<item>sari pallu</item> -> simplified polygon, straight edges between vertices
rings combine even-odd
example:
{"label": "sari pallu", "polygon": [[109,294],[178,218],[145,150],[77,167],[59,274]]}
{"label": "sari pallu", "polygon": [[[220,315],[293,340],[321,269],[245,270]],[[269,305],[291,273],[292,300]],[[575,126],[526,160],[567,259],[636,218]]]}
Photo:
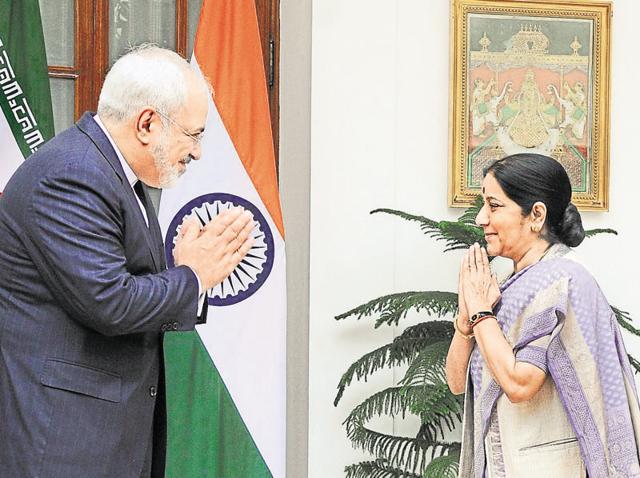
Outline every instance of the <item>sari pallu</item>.
{"label": "sari pallu", "polygon": [[531,363],[547,373],[547,378],[541,390],[528,402],[512,404],[492,377],[476,346],[471,356],[465,397],[462,447],[459,472],[459,478],[509,477],[524,478],[546,476],[568,478],[576,477],[603,478],[640,477],[638,446],[640,442],[640,409],[632,372],[615,315],[591,274],[574,259],[574,253],[564,245],[554,245],[543,259],[514,275],[501,286],[501,298],[495,310],[498,322],[518,361]]}

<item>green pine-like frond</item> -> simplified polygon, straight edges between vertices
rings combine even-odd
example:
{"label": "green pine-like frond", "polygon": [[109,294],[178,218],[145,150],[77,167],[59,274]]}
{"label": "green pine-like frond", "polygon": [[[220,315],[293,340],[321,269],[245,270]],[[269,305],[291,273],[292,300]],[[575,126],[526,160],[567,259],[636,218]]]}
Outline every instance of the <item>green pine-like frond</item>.
{"label": "green pine-like frond", "polygon": [[349,437],[354,445],[375,456],[384,458],[389,461],[390,466],[399,467],[413,473],[421,472],[426,464],[427,451],[432,444],[424,440],[415,439],[410,437],[388,435],[371,430],[363,426],[359,426],[353,430],[353,432]]}
{"label": "green pine-like frond", "polygon": [[419,387],[423,391],[415,395],[417,396],[410,405],[410,411],[421,418],[422,424],[417,435],[418,438],[423,438],[431,441],[444,436],[444,424],[451,432],[462,420],[462,413],[463,405],[462,401],[463,395],[457,396],[452,394],[445,382]]}
{"label": "green pine-like frond", "polygon": [[479,212],[483,205],[483,199],[481,195],[477,195],[474,200],[473,204],[464,210],[463,214],[458,218],[458,222],[468,224],[475,225],[475,220]]}
{"label": "green pine-like frond", "polygon": [[632,356],[629,354],[627,354],[627,356],[630,362],[631,366],[635,369],[635,373],[640,373],[640,362]]}
{"label": "green pine-like frond", "polygon": [[421,386],[429,384],[441,383],[446,381],[444,366],[449,345],[448,341],[439,341],[425,347],[412,362],[400,384],[406,386]]}
{"label": "green pine-like frond", "polygon": [[370,396],[354,408],[343,423],[347,430],[349,436],[354,430],[371,419],[376,416],[386,415],[394,417],[405,417],[412,401],[421,390],[407,388],[405,393],[399,393],[406,387],[389,387]]}
{"label": "green pine-like frond", "polygon": [[400,393],[405,393],[405,388],[416,396],[409,404],[409,411],[420,417],[422,424],[418,437],[433,440],[437,439],[438,433],[443,434],[443,423],[450,431],[462,420],[462,399],[451,393],[446,382],[445,369],[446,356],[449,346],[449,341],[440,341],[425,347],[412,362],[400,383],[403,387]]}
{"label": "green pine-like frond", "polygon": [[422,350],[431,343],[443,340],[450,341],[454,332],[450,321],[427,321],[407,328],[397,337],[392,342],[364,355],[350,366],[348,370],[342,376],[338,385],[338,391],[334,401],[334,405],[338,404],[346,388],[350,385],[354,378],[366,381],[371,374],[380,369],[388,367],[401,365],[410,362]]}
{"label": "green pine-like frond", "polygon": [[430,316],[442,317],[448,314],[456,314],[458,310],[457,294],[449,292],[435,291],[413,291],[387,295],[370,301],[335,317],[336,321],[355,316],[357,320],[376,314],[380,314],[375,324],[376,329],[382,324],[397,325],[400,320],[405,317],[410,310],[414,309],[418,312],[424,310]]}
{"label": "green pine-like frond", "polygon": [[343,423],[349,436],[373,418],[377,416],[405,417],[409,413],[420,416],[422,423],[417,438],[430,443],[444,437],[444,423],[450,431],[461,419],[461,403],[448,389],[446,383],[440,382],[435,384],[427,384],[420,386],[414,386],[390,387],[369,397],[355,407]]}
{"label": "green pine-like frond", "polygon": [[362,449],[378,458],[387,459],[390,466],[403,468],[412,473],[421,473],[427,463],[429,449],[432,456],[440,456],[459,446],[460,444],[437,441],[432,441],[416,438],[388,435],[371,430],[359,424],[350,431],[349,438],[354,446]]}
{"label": "green pine-like frond", "polygon": [[637,336],[640,336],[640,330],[631,325],[632,320],[628,312],[619,309],[613,306],[611,306],[614,313],[618,322],[624,329]]}
{"label": "green pine-like frond", "polygon": [[413,326],[407,327],[401,335],[397,337],[394,341],[400,339],[402,340],[407,339],[426,339],[425,346],[432,342],[444,340],[450,342],[453,337],[454,333],[453,323],[448,320],[431,320],[429,321],[421,322]]}
{"label": "green pine-like frond", "polygon": [[422,478],[421,475],[411,473],[401,469],[390,466],[386,460],[382,459],[372,461],[362,462],[345,467],[345,478]]}
{"label": "green pine-like frond", "polygon": [[[634,327],[631,323],[632,320],[628,312],[624,311],[613,306],[611,306],[617,320],[621,327],[636,336],[640,336],[640,329]],[[635,358],[629,354],[627,354],[629,360],[631,365],[635,369],[635,373],[640,373],[640,362]]]}
{"label": "green pine-like frond", "polygon": [[383,213],[394,215],[402,218],[408,221],[412,221],[419,222],[422,230],[438,231],[438,222],[423,216],[414,215],[398,210],[387,208],[378,208],[371,211],[370,210],[370,214]]}
{"label": "green pine-like frond", "polygon": [[590,238],[600,234],[611,234],[618,235],[618,233],[616,230],[608,228],[599,228],[595,229],[585,230],[585,236],[586,238]]}
{"label": "green pine-like frond", "polygon": [[[486,242],[482,228],[475,225],[461,223],[454,221],[439,221],[439,227],[440,231],[447,245],[444,252],[461,249],[467,249],[475,243],[478,243],[481,247],[486,247]],[[439,237],[432,233],[431,237]]]}
{"label": "green pine-like frond", "polygon": [[482,229],[471,223],[461,223],[457,221],[437,221],[421,216],[409,214],[402,211],[385,208],[380,208],[371,211],[371,214],[378,213],[384,213],[397,216],[409,221],[414,221],[419,223],[422,231],[429,237],[434,238],[438,241],[445,241],[445,252],[453,250],[467,248],[477,242],[484,246],[485,242],[484,235]]}
{"label": "green pine-like frond", "polygon": [[429,463],[422,474],[422,478],[456,478],[458,473],[458,466],[460,455],[460,449],[456,450],[453,450],[447,454],[440,457],[436,458]]}
{"label": "green pine-like frond", "polygon": [[350,385],[354,377],[358,380],[363,380],[366,382],[369,376],[377,370],[390,366],[398,365],[409,360],[410,356],[393,358],[391,356],[392,343],[378,348],[364,355],[351,365],[341,378],[338,385],[338,391],[334,400],[334,406],[337,406],[342,397],[346,387]]}

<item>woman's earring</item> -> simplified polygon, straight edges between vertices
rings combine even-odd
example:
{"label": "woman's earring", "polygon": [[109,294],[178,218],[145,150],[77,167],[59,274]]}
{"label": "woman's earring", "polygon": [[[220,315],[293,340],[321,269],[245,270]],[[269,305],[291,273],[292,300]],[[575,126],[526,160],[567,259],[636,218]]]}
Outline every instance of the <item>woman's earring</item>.
{"label": "woman's earring", "polygon": [[531,231],[535,233],[541,232],[540,231],[540,227],[538,225],[532,224],[531,227]]}

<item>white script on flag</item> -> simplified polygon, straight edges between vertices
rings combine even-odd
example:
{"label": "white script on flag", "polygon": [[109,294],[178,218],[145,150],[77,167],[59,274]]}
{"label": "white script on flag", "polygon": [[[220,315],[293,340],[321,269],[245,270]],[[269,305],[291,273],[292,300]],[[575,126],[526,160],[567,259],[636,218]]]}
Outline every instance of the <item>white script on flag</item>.
{"label": "white script on flag", "polygon": [[43,135],[37,127],[37,122],[32,112],[27,99],[16,78],[1,37],[0,39],[0,89],[5,97],[16,121],[21,127],[21,133],[32,153],[38,149],[38,146],[44,143]]}

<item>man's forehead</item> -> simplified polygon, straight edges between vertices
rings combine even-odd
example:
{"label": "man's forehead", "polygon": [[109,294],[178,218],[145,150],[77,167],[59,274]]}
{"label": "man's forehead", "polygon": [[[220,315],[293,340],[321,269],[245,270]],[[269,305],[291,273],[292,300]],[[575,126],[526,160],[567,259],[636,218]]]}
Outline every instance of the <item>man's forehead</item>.
{"label": "man's forehead", "polygon": [[194,91],[190,91],[187,96],[185,107],[181,109],[179,114],[182,118],[184,123],[189,125],[192,128],[204,128],[204,123],[205,125],[208,109],[208,102],[206,97]]}

